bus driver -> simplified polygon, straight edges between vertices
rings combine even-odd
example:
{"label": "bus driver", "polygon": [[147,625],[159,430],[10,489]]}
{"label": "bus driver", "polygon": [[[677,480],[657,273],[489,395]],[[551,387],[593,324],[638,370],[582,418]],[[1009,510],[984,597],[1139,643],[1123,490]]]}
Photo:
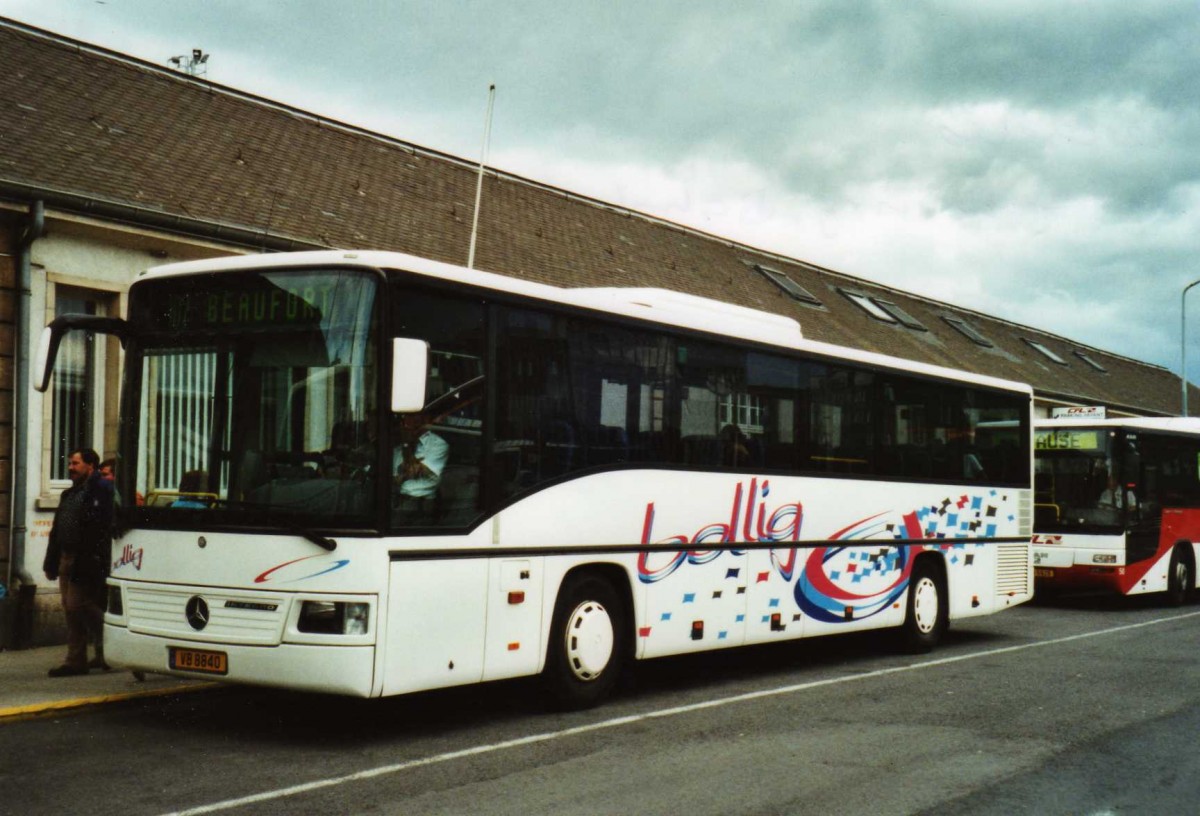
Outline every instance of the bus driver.
{"label": "bus driver", "polygon": [[425,518],[432,514],[442,473],[448,460],[449,444],[429,428],[430,418],[423,412],[399,415],[398,420],[400,444],[393,452],[393,480],[397,489],[393,499],[394,516],[402,518]]}
{"label": "bus driver", "polygon": [[1137,502],[1135,494],[1127,489],[1122,491],[1115,476],[1110,472],[1106,475],[1106,488],[1100,495],[1097,501],[1098,506],[1107,508],[1109,507],[1117,509],[1130,508],[1136,508]]}

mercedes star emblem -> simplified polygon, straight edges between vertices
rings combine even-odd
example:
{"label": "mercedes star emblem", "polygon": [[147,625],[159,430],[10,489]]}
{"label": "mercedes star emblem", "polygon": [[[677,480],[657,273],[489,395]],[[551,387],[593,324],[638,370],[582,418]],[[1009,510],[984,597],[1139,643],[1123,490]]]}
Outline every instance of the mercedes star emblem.
{"label": "mercedes star emblem", "polygon": [[209,621],[209,609],[207,604],[201,596],[193,596],[187,602],[185,609],[185,615],[188,622],[194,630],[201,630],[205,628]]}

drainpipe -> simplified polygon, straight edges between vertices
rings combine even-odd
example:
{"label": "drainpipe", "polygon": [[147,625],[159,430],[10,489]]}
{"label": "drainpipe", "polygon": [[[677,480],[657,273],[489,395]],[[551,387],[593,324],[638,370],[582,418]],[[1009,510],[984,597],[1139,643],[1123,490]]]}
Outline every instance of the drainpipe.
{"label": "drainpipe", "polygon": [[14,575],[19,582],[13,641],[16,648],[27,648],[31,645],[37,578],[24,566],[27,534],[27,476],[28,448],[25,429],[29,428],[29,326],[31,306],[32,244],[45,233],[44,202],[36,199],[31,205],[27,222],[18,240],[18,275],[14,314],[14,357],[15,361],[13,431],[10,548],[8,586],[12,588]]}

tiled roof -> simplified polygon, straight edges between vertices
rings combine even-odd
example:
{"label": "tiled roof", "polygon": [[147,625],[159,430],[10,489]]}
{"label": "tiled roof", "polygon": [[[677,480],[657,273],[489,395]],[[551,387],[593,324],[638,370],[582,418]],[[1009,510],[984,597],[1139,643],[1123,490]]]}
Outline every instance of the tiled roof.
{"label": "tiled roof", "polygon": [[[28,27],[0,19],[0,197],[107,205],[160,228],[166,223],[183,232],[221,224],[233,235],[267,234],[302,245],[395,250],[461,264],[466,262],[476,179],[472,163]],[[805,337],[1031,383],[1040,395],[1149,413],[1178,413],[1179,378],[1165,369],[1075,343],[1065,338],[874,284],[500,172],[490,172],[485,183],[476,256],[477,268],[564,286],[654,286],[702,295],[800,319]],[[892,302],[929,330],[922,331],[873,318],[838,289]],[[818,299],[820,307],[799,302],[758,271],[758,264],[784,273]],[[994,345],[983,347],[952,327],[945,315],[965,321]],[[1068,362],[1054,363],[1024,342],[1036,339]],[[1074,354],[1080,350],[1106,370],[1100,372]]]}

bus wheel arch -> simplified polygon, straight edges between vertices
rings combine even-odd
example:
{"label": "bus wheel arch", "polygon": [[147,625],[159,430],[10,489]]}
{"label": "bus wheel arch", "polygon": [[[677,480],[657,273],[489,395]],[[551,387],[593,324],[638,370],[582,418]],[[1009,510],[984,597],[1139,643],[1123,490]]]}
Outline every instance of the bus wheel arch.
{"label": "bus wheel arch", "polygon": [[949,619],[949,598],[947,578],[944,562],[936,553],[926,553],[919,555],[913,567],[906,596],[904,621],[900,628],[902,648],[908,653],[921,654],[932,650],[940,641],[948,627]]}
{"label": "bus wheel arch", "polygon": [[561,709],[580,709],[595,706],[611,693],[633,654],[632,599],[626,574],[616,565],[593,565],[574,569],[565,576],[558,591],[549,632],[542,680],[554,706]]}
{"label": "bus wheel arch", "polygon": [[1167,583],[1167,603],[1172,606],[1179,606],[1188,601],[1194,589],[1196,580],[1196,568],[1193,549],[1189,542],[1177,542],[1172,551],[1168,570]]}

